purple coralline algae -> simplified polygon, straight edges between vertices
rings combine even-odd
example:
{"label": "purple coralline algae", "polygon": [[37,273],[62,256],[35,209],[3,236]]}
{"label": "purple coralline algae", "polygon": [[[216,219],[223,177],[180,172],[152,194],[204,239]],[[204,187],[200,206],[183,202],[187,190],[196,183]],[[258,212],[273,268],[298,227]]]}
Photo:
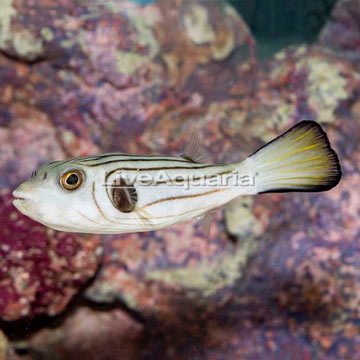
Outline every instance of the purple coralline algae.
{"label": "purple coralline algae", "polygon": [[18,212],[12,204],[11,191],[2,188],[0,196],[0,319],[9,321],[39,314],[47,314],[53,316],[63,311],[71,299],[78,291],[95,273],[100,258],[99,237],[94,235],[86,237],[54,231],[29,219]]}
{"label": "purple coralline algae", "polygon": [[[40,314],[55,315],[63,311],[75,293],[80,293],[78,303],[52,328],[31,329],[21,344],[36,358],[45,359],[56,353],[57,359],[277,359],[282,358],[327,360],[360,358],[359,308],[360,304],[359,188],[360,180],[360,91],[357,55],[358,6],[355,1],[339,1],[332,18],[323,30],[318,44],[295,46],[280,51],[265,65],[256,61],[255,42],[245,23],[232,7],[222,1],[161,0],[142,3],[131,1],[102,2],[35,0],[5,0],[1,6],[0,25],[0,163],[1,174],[0,221],[0,317],[8,322],[4,332],[12,340],[11,321]],[[216,215],[209,238],[195,221],[154,232],[103,237],[102,255],[98,237],[59,233],[45,228],[19,214],[11,204],[11,189],[27,178],[34,169],[48,161],[109,151],[173,155],[181,153],[192,130],[199,129],[205,151],[214,162],[238,162],[300,120],[317,120],[325,129],[342,163],[343,179],[335,189],[321,194],[271,194],[237,199]],[[9,346],[4,334],[1,350]],[[9,341],[13,347],[19,346],[18,341]]]}

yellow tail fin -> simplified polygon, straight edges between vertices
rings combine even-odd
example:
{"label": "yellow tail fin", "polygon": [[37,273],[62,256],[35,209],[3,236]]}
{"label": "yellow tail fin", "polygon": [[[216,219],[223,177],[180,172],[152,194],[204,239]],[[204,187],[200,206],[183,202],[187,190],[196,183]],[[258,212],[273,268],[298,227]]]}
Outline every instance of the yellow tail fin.
{"label": "yellow tail fin", "polygon": [[337,185],[341,177],[341,169],[337,155],[331,147],[327,136],[319,124],[313,121],[302,121],[279,137],[275,139],[254,153],[249,159],[252,168],[256,179],[257,193],[276,192],[305,191],[311,192],[328,190]]}

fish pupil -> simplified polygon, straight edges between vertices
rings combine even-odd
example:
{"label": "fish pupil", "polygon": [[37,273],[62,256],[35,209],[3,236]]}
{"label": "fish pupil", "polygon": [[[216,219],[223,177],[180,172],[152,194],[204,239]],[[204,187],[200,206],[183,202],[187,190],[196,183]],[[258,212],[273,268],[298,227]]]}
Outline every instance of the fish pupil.
{"label": "fish pupil", "polygon": [[75,174],[71,174],[66,180],[66,183],[69,185],[75,185],[77,184],[79,179],[78,177],[79,176]]}

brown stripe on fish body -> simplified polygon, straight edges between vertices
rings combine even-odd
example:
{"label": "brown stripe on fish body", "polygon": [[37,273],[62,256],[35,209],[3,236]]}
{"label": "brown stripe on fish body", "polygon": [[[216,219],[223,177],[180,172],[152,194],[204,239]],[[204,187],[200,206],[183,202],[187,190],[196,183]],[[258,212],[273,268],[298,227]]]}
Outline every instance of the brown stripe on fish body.
{"label": "brown stripe on fish body", "polygon": [[95,161],[115,156],[127,156],[127,154],[115,153],[108,153],[106,154],[92,155],[76,158],[72,159],[72,160],[80,162],[86,162]]}
{"label": "brown stripe on fish body", "polygon": [[[195,177],[191,178],[191,181],[205,180],[209,180],[215,178],[215,177],[233,173],[234,170],[232,169],[230,170],[224,171],[210,175],[200,176]],[[177,183],[185,183],[185,179],[170,179],[172,180],[168,180],[153,182],[149,181],[149,182],[144,181],[140,182],[145,185],[149,185],[150,184],[154,186],[168,184],[170,184],[174,182]],[[186,180],[189,181],[189,180],[190,179]]]}
{"label": "brown stripe on fish body", "polygon": [[48,170],[52,170],[60,166],[70,162],[71,160],[72,162],[72,159],[68,159],[70,160],[56,161],[49,163],[49,165]]}
{"label": "brown stripe on fish body", "polygon": [[[93,156],[83,157],[65,160],[55,161],[49,163],[49,169],[53,169],[71,162],[75,165],[84,165],[90,167],[95,167],[108,164],[124,161],[125,162],[132,162],[130,161],[138,162],[142,161],[146,162],[155,161],[174,162],[194,164],[191,161],[184,158],[178,157],[169,157],[158,155],[138,155],[128,154],[110,153],[97,156]],[[108,161],[98,162],[99,160],[112,158],[113,157],[117,158]]]}
{"label": "brown stripe on fish body", "polygon": [[97,225],[101,225],[99,226],[103,225],[99,223],[88,217],[81,212],[77,210],[76,209],[77,214],[78,214],[82,217],[91,222]]}
{"label": "brown stripe on fish body", "polygon": [[92,185],[92,196],[97,209],[99,213],[102,217],[104,219],[108,221],[110,220],[105,216],[105,215],[101,209],[96,199],[95,192],[95,182],[93,182]]}
{"label": "brown stripe on fish body", "polygon": [[144,208],[155,205],[161,203],[169,201],[174,201],[186,199],[191,199],[200,197],[216,193],[227,190],[229,189],[215,189],[210,191],[198,194],[186,195],[179,196],[173,197],[169,197],[157,200],[149,203],[141,207]]}
{"label": "brown stripe on fish body", "polygon": [[134,167],[128,167],[120,168],[117,170],[126,171],[149,171],[174,170],[193,170],[218,167],[217,166],[219,165],[207,165],[193,166],[196,164],[192,164],[192,166],[187,166],[161,167],[154,167],[140,168],[136,166]]}
{"label": "brown stripe on fish body", "polygon": [[[149,161],[154,160],[175,161],[179,161],[192,163],[192,161],[181,157],[175,157],[160,155],[136,155],[132,154],[114,153],[109,153],[107,154],[103,154],[96,157],[83,157],[75,159],[73,160],[78,160],[85,163],[93,161],[97,161],[105,159],[114,158],[118,158],[112,160],[117,161],[128,159]],[[126,160],[129,161],[131,160]]]}
{"label": "brown stripe on fish body", "polygon": [[[203,210],[205,213],[208,209],[208,207],[204,207],[202,208],[198,208],[189,210],[185,212],[175,214],[171,215],[161,216],[157,216],[151,215],[151,220],[156,219],[165,219],[174,218],[192,213]],[[130,220],[138,221],[140,219],[139,216],[131,216],[129,212],[126,217],[119,217],[121,218],[114,217],[114,219],[112,220],[116,221],[116,220],[124,222]]]}
{"label": "brown stripe on fish body", "polygon": [[121,174],[120,173],[124,171],[145,172],[164,171],[185,170],[189,170],[193,171],[211,168],[219,168],[222,166],[216,165],[201,165],[190,163],[191,166],[187,166],[161,167],[148,167],[144,168],[136,166],[134,167],[123,167],[112,170],[106,174],[105,181],[107,182],[109,177],[114,174],[117,173]]}
{"label": "brown stripe on fish body", "polygon": [[170,162],[175,163],[173,162],[193,164],[191,161],[185,159],[167,158],[155,158],[157,159],[151,158],[147,159],[143,158],[135,158],[133,159],[117,159],[91,164],[86,164],[86,166],[91,167],[95,167],[103,165],[106,165],[118,162]]}
{"label": "brown stripe on fish body", "polygon": [[85,160],[91,160],[95,158],[100,159],[117,156],[120,157],[124,157],[143,158],[166,158],[171,159],[182,158],[180,157],[168,156],[156,154],[144,154],[138,155],[138,154],[118,153],[105,153],[107,154],[92,155],[78,158],[76,159]]}

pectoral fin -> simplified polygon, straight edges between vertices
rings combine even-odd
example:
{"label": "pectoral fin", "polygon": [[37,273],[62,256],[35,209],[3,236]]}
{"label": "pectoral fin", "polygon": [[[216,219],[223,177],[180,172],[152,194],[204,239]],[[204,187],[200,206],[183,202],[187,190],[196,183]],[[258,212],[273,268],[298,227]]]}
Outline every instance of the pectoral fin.
{"label": "pectoral fin", "polygon": [[206,213],[201,217],[198,218],[199,222],[199,223],[208,236],[210,236],[211,230],[211,225],[213,221],[215,213],[216,213],[217,209],[213,209]]}

